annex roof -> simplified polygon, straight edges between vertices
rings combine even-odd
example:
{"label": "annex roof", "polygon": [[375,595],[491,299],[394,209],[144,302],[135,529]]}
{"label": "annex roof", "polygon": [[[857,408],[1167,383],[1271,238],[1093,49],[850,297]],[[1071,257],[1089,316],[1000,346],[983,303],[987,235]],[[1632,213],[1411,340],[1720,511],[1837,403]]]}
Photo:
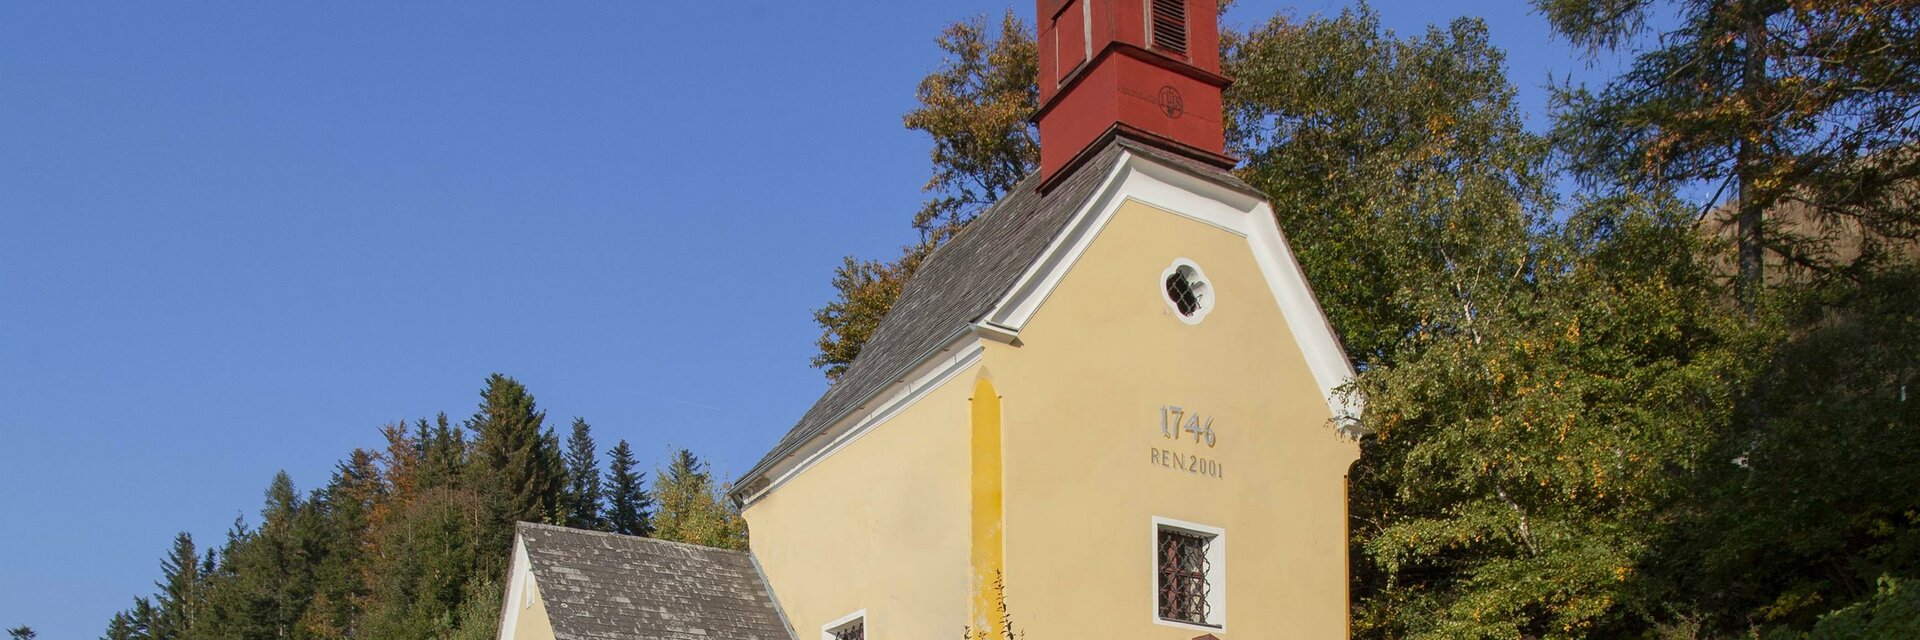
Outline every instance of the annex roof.
{"label": "annex roof", "polygon": [[749,553],[646,538],[521,522],[517,530],[557,640],[603,640],[641,638],[668,640],[789,640],[793,638],[756,564]]}
{"label": "annex roof", "polygon": [[1142,156],[1250,194],[1260,193],[1225,169],[1117,136],[1042,194],[1039,171],[1028,175],[955,237],[932,254],[905,287],[898,300],[846,371],[759,462],[734,484],[735,491],[744,493],[756,478],[861,405],[985,316],[1016,284],[1081,210],[1125,153]]}

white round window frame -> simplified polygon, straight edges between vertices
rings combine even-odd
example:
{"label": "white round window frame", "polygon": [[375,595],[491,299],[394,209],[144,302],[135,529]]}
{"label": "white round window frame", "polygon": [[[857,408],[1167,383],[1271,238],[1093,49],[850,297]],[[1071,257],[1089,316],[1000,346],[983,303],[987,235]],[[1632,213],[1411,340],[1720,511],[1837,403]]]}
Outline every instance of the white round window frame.
{"label": "white round window frame", "polygon": [[[1181,257],[1175,259],[1171,265],[1162,272],[1156,286],[1163,300],[1171,311],[1173,316],[1188,325],[1198,325],[1213,309],[1216,296],[1213,285],[1201,267],[1191,259]],[[1198,308],[1190,315],[1181,312],[1178,302],[1167,292],[1167,280],[1179,272],[1183,267],[1193,272],[1190,281],[1199,285],[1196,290],[1200,292]]]}

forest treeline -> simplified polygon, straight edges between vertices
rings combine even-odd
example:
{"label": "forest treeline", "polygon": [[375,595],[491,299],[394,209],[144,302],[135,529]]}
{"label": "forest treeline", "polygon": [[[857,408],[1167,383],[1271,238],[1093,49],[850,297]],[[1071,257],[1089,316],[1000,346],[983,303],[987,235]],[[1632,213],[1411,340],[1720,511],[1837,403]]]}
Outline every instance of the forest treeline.
{"label": "forest treeline", "polygon": [[270,638],[494,639],[515,522],[530,521],[731,548],[745,547],[746,530],[704,462],[685,449],[675,450],[667,467],[648,481],[626,440],[618,441],[602,464],[588,421],[575,417],[563,442],[524,385],[499,373],[487,379],[476,413],[456,425],[445,415],[381,427],[384,447],[354,450],[341,460],[326,485],[302,494],[283,471],[270,481],[258,520],[237,519],[219,544],[205,546],[181,532],[161,562],[156,594],[134,598],[129,608],[112,616],[103,637],[107,640],[244,640]]}
{"label": "forest treeline", "polygon": [[[1920,3],[1900,0],[1533,0],[1557,36],[1588,56],[1624,59],[1626,70],[1593,86],[1554,81],[1542,132],[1528,129],[1501,52],[1476,17],[1397,35],[1366,5],[1335,15],[1273,16],[1222,33],[1229,149],[1241,178],[1263,191],[1359,376],[1343,390],[1364,402],[1362,453],[1350,481],[1353,630],[1357,638],[1920,638],[1920,196]],[[926,204],[907,217],[918,236],[892,258],[849,257],[834,274],[835,298],[814,313],[822,331],[814,363],[833,379],[852,361],[920,264],[1035,167],[1036,50],[1031,27],[1009,14],[956,22],[938,37],[946,62],[923,80],[904,125],[933,139]]]}

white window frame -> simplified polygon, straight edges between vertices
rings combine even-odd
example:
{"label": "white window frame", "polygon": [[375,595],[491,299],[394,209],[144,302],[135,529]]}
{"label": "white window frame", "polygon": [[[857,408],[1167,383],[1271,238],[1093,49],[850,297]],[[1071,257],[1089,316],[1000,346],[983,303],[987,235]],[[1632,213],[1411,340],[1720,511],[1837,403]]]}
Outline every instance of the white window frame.
{"label": "white window frame", "polygon": [[[1226,556],[1227,531],[1223,528],[1160,516],[1152,516],[1147,546],[1149,556],[1148,597],[1148,614],[1155,625],[1198,631],[1222,633],[1227,632],[1227,571]],[[1159,534],[1164,528],[1212,537],[1206,553],[1209,569],[1206,577],[1208,592],[1207,603],[1211,614],[1208,626],[1161,618],[1159,611]]]}
{"label": "white window frame", "polygon": [[866,609],[860,609],[825,624],[821,628],[821,640],[834,640],[833,632],[840,630],[857,621],[865,626],[865,637],[871,637],[872,621],[868,618]]}
{"label": "white window frame", "polygon": [[[1217,297],[1215,286],[1196,262],[1186,257],[1178,257],[1161,274],[1156,286],[1163,300],[1172,312],[1173,316],[1188,325],[1197,325],[1207,316],[1214,307],[1214,302]],[[1198,306],[1191,315],[1182,313],[1177,302],[1166,291],[1166,281],[1179,272],[1183,267],[1191,270],[1193,274],[1192,280],[1201,286]]]}

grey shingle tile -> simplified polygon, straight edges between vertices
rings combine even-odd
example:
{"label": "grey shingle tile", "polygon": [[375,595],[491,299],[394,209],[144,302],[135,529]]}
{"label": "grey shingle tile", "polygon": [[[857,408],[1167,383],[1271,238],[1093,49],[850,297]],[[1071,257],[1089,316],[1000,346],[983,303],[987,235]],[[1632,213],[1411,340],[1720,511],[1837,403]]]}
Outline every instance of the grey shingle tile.
{"label": "grey shingle tile", "polygon": [[792,640],[792,636],[749,553],[643,538],[521,522],[518,528],[557,640],[694,640]]}

